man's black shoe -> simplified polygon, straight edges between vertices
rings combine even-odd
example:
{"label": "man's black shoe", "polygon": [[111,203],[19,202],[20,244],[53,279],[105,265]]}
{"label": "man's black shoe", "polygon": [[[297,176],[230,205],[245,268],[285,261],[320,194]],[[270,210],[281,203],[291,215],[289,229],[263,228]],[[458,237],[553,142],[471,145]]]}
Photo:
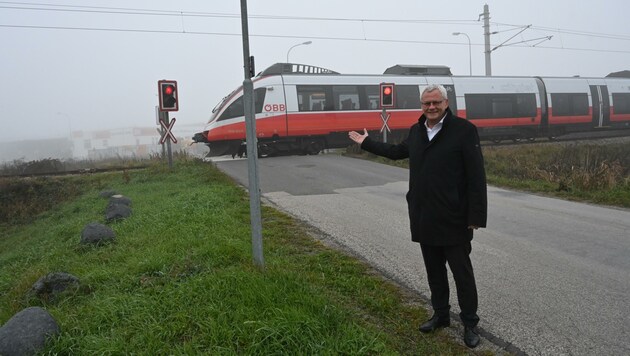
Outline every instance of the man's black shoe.
{"label": "man's black shoe", "polygon": [[431,319],[424,323],[419,327],[419,330],[424,333],[427,333],[432,332],[439,328],[448,327],[450,326],[450,318],[441,318],[435,315],[431,318]]}
{"label": "man's black shoe", "polygon": [[475,328],[473,327],[466,327],[465,325],[464,337],[464,341],[466,345],[470,348],[474,348],[479,344],[480,340]]}

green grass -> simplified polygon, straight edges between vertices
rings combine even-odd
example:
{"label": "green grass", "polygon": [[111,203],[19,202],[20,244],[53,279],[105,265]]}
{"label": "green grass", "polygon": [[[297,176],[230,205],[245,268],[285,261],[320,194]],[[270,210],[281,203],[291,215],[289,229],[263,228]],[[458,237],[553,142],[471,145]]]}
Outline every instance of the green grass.
{"label": "green grass", "polygon": [[[417,331],[417,325],[427,318],[427,312],[415,296],[379,276],[362,262],[325,246],[308,235],[305,228],[286,215],[267,207],[262,207],[265,267],[263,271],[253,264],[249,223],[249,203],[246,194],[229,179],[210,165],[191,160],[177,163],[171,172],[164,165],[123,173],[107,173],[62,180],[82,187],[82,193],[30,219],[28,223],[3,223],[0,227],[0,325],[25,307],[42,306],[52,314],[61,327],[61,335],[48,344],[44,353],[66,355],[89,354],[131,354],[148,355],[171,354],[265,355],[282,354],[379,354],[467,354],[467,349],[453,342],[443,332],[426,336]],[[110,225],[117,234],[116,242],[98,247],[79,246],[81,229],[91,221],[103,222],[106,200],[98,196],[99,190],[111,188],[132,199],[132,217]],[[60,271],[71,273],[81,279],[81,288],[52,301],[40,300],[28,295],[29,288],[44,274]]]}
{"label": "green grass", "polygon": [[609,139],[596,144],[588,142],[570,143],[545,143],[511,146],[496,146],[484,147],[484,156],[489,184],[540,193],[565,199],[624,207],[630,207],[630,150],[630,138]]}

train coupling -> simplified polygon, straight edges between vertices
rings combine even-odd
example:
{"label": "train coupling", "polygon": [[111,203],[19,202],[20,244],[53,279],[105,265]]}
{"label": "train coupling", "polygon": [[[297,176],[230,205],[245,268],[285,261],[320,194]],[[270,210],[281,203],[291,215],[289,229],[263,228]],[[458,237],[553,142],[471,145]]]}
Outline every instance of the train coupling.
{"label": "train coupling", "polygon": [[192,136],[193,143],[206,143],[210,142],[207,139],[207,132],[198,132],[200,133],[195,133],[193,137]]}

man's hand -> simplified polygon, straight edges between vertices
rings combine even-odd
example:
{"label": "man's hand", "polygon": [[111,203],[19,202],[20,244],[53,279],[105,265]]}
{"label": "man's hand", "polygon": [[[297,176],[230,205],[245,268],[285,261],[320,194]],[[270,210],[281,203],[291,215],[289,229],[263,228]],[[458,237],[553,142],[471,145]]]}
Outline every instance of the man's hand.
{"label": "man's hand", "polygon": [[349,138],[356,143],[360,145],[365,139],[368,135],[368,133],[366,129],[364,127],[364,134],[361,134],[355,131],[353,131],[349,132]]}

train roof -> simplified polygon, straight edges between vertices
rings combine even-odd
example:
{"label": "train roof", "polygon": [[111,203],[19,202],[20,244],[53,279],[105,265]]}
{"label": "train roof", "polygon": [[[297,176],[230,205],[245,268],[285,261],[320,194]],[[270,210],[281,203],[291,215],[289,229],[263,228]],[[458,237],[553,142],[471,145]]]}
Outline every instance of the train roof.
{"label": "train roof", "polygon": [[319,74],[340,74],[340,73],[324,68],[310,65],[293,63],[276,63],[261,72],[258,76],[276,75],[283,74],[306,74],[310,75]]}
{"label": "train roof", "polygon": [[[304,74],[308,75],[319,74],[324,74],[328,75],[333,74],[341,74],[338,72],[324,68],[311,65],[294,63],[275,63],[261,72],[258,76],[262,76],[288,74]],[[386,69],[383,74],[400,75],[446,76],[452,76],[450,67],[442,65],[406,65],[398,64]]]}
{"label": "train roof", "polygon": [[441,75],[448,76],[452,76],[451,72],[450,67],[442,65],[399,65],[401,64],[387,68],[383,74],[408,75],[440,76]]}
{"label": "train roof", "polygon": [[626,78],[630,78],[630,70],[622,70],[624,71],[613,72],[607,75],[606,77]]}
{"label": "train roof", "polygon": [[[361,76],[370,77],[388,75],[403,77],[424,76],[432,76],[436,77],[443,76],[463,78],[489,78],[486,76],[454,76],[451,72],[450,67],[442,65],[410,65],[398,64],[386,69],[383,74],[358,74],[356,73],[343,75],[352,77]],[[295,63],[275,63],[258,74],[257,77],[277,75],[303,75],[307,76],[316,75],[341,75],[341,73],[325,68],[312,65]],[[618,80],[625,80],[630,79],[630,70],[625,70],[608,74],[606,77],[582,77],[578,76],[570,77],[546,76],[492,76],[492,78],[526,78],[531,79],[535,78],[546,79],[595,79]]]}

